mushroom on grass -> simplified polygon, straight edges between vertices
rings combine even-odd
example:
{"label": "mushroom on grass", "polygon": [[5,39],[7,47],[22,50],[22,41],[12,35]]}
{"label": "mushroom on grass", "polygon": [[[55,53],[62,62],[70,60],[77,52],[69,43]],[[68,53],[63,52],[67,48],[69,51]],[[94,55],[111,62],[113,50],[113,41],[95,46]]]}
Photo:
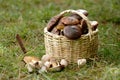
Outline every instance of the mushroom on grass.
{"label": "mushroom on grass", "polygon": [[68,66],[68,63],[65,59],[61,59],[60,64],[60,65],[64,65],[62,66],[66,67]]}
{"label": "mushroom on grass", "polygon": [[36,57],[32,56],[25,56],[23,59],[23,60],[26,64],[26,66],[29,72],[33,72],[35,68],[36,69],[40,69],[42,66],[42,61],[40,61],[40,59]]}
{"label": "mushroom on grass", "polygon": [[87,61],[85,60],[87,59],[78,59],[77,61],[78,67],[85,65]]}

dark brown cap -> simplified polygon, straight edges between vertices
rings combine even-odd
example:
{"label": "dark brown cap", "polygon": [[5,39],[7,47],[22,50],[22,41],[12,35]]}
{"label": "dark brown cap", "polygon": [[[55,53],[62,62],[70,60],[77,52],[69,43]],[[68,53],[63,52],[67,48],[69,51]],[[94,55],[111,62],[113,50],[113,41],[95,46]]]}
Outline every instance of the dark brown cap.
{"label": "dark brown cap", "polygon": [[76,25],[71,25],[73,26],[66,26],[63,31],[65,36],[69,39],[73,40],[77,39],[81,37],[81,28],[80,27]]}

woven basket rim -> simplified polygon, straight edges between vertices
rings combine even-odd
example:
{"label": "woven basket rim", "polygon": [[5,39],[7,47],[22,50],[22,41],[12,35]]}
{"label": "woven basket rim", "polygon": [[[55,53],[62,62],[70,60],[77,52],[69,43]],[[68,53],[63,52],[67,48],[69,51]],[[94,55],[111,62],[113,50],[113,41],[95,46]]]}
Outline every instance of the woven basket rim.
{"label": "woven basket rim", "polygon": [[[62,35],[58,35],[50,32],[47,30],[47,27],[44,28],[44,33],[46,33],[51,36],[53,36],[59,38],[59,37],[63,38],[67,38],[68,40],[68,38]],[[86,37],[90,35],[90,33],[85,34],[81,35],[80,39],[81,38],[82,38]],[[98,31],[98,29],[94,30],[96,31],[92,31],[92,35],[97,33]]]}

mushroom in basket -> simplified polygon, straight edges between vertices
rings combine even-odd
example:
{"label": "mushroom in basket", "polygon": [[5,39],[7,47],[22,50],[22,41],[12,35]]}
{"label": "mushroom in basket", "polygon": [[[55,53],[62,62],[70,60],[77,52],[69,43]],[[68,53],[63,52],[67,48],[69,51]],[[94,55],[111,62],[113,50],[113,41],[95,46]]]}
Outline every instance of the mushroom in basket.
{"label": "mushroom in basket", "polygon": [[64,24],[65,25],[74,25],[79,24],[79,20],[76,18],[71,16],[68,16],[61,18],[60,22]]}
{"label": "mushroom in basket", "polygon": [[[77,14],[71,14],[71,16],[79,20],[80,24],[81,23],[82,17]],[[82,9],[77,9],[79,10],[75,10],[82,13],[86,16],[88,16],[88,12],[86,10]]]}
{"label": "mushroom in basket", "polygon": [[63,31],[65,36],[69,39],[74,40],[80,38],[82,33],[81,30],[80,26],[78,25],[71,25],[73,26],[69,25],[71,26],[66,26]]}
{"label": "mushroom in basket", "polygon": [[97,29],[98,23],[97,21],[90,21],[92,28],[93,31]]}
{"label": "mushroom in basket", "polygon": [[87,34],[88,32],[88,27],[86,22],[83,18],[81,21],[81,28],[82,34]]}
{"label": "mushroom in basket", "polygon": [[50,33],[51,32],[53,28],[57,25],[59,21],[62,17],[63,16],[59,14],[57,15],[50,19],[50,20],[47,25],[47,29]]}

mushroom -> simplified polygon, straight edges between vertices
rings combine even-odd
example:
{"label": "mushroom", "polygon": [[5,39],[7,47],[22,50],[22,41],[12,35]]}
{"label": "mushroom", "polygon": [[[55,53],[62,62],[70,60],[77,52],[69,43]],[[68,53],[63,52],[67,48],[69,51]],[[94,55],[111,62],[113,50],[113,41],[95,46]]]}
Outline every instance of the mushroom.
{"label": "mushroom", "polygon": [[29,73],[30,71],[30,73],[34,71],[35,70],[40,70],[40,69],[42,66],[42,62],[40,61],[32,61],[34,62],[30,62],[26,64],[26,66],[28,70]]}
{"label": "mushroom", "polygon": [[58,65],[60,66],[53,67],[48,69],[49,72],[59,72],[63,70],[64,70],[65,67],[62,65]]}
{"label": "mushroom", "polygon": [[85,60],[87,59],[78,59],[77,61],[78,67],[85,65],[87,61]]}
{"label": "mushroom", "polygon": [[[74,13],[75,14],[71,14],[71,16],[79,20],[80,23],[82,19],[83,18],[79,15]],[[79,10],[75,10],[82,13],[86,16],[88,15],[88,12],[86,10],[82,9],[77,9]]]}
{"label": "mushroom", "polygon": [[44,54],[46,55],[43,55],[41,59],[43,62],[50,61],[50,59],[53,57],[49,54]]}
{"label": "mushroom", "polygon": [[69,39],[74,40],[80,38],[82,33],[81,30],[81,28],[77,25],[73,25],[71,26],[66,26],[63,31],[64,35]]}
{"label": "mushroom", "polygon": [[59,64],[59,63],[53,56],[50,60],[51,66],[54,67],[58,66]]}
{"label": "mushroom", "polygon": [[42,66],[40,70],[39,69],[38,73],[47,72],[48,68],[46,66]]}
{"label": "mushroom", "polygon": [[90,21],[92,28],[93,31],[97,29],[98,23],[97,21]]}
{"label": "mushroom", "polygon": [[62,71],[65,67],[64,65],[60,65],[60,63],[55,61],[51,61],[52,67],[47,70],[50,72],[58,72]]}
{"label": "mushroom", "polygon": [[51,33],[55,34],[60,35],[60,30],[58,30],[55,26],[51,32]]}
{"label": "mushroom", "polygon": [[83,9],[77,9],[79,10],[75,10],[82,13],[86,16],[88,16],[88,11]]}
{"label": "mushroom", "polygon": [[79,20],[74,17],[70,16],[66,16],[66,17],[61,18],[60,22],[64,24],[65,25],[74,25],[79,24]]}
{"label": "mushroom", "polygon": [[54,57],[51,57],[49,56],[44,63],[45,66],[49,68],[58,66],[58,63]]}
{"label": "mushroom", "polygon": [[40,68],[42,65],[42,61],[40,61],[40,59],[36,57],[32,56],[25,56],[23,59],[23,60],[26,64],[30,64],[32,66],[36,68]]}
{"label": "mushroom", "polygon": [[64,65],[62,66],[66,67],[68,66],[68,63],[65,59],[61,59],[60,64],[60,65]]}
{"label": "mushroom", "polygon": [[53,58],[50,58],[50,60],[45,62],[41,69],[41,70],[38,71],[40,72],[46,72],[52,68],[54,68],[58,66],[58,64],[55,59],[56,58],[51,57]]}
{"label": "mushroom", "polygon": [[50,61],[46,61],[44,64],[44,66],[47,66],[45,67],[50,68],[52,64],[51,63]]}
{"label": "mushroom", "polygon": [[64,65],[60,65],[60,64],[58,61],[57,62],[55,58],[51,58],[50,63],[51,63],[51,67],[49,68],[48,69],[49,72],[58,72],[62,71],[65,67]]}
{"label": "mushroom", "polygon": [[75,18],[79,20],[79,24],[81,21],[82,17],[77,14],[71,14],[70,16]]}
{"label": "mushroom", "polygon": [[82,34],[87,34],[88,32],[88,27],[86,21],[83,19],[82,18],[81,24],[81,28]]}
{"label": "mushroom", "polygon": [[29,64],[24,65],[27,67],[29,73],[32,73],[34,69],[34,67]]}
{"label": "mushroom", "polygon": [[41,68],[43,64],[42,61],[35,61],[34,64],[36,69],[40,69]]}
{"label": "mushroom", "polygon": [[63,30],[65,26],[64,25],[62,22],[59,22],[59,23],[56,27],[57,30]]}
{"label": "mushroom", "polygon": [[28,72],[33,72],[35,68],[36,69],[40,69],[42,65],[42,61],[40,61],[40,59],[36,57],[32,56],[25,56],[23,59],[23,60],[26,64],[26,66],[28,70]]}
{"label": "mushroom", "polygon": [[47,29],[50,33],[51,32],[53,28],[54,28],[62,17],[62,16],[63,15],[59,14],[57,15],[50,19],[50,20],[47,25]]}
{"label": "mushroom", "polygon": [[31,56],[25,56],[23,59],[23,60],[26,64],[33,61],[39,61],[41,60],[37,57]]}

